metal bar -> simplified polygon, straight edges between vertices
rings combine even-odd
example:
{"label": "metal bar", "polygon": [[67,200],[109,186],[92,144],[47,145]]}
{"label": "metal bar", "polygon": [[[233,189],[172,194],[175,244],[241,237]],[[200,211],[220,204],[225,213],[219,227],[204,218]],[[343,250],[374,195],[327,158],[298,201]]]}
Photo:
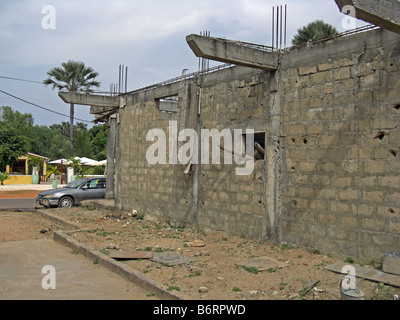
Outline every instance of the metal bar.
{"label": "metal bar", "polygon": [[287,5],[285,5],[285,23],[284,38],[284,48],[286,48],[287,40]]}
{"label": "metal bar", "polygon": [[277,6],[277,12],[276,16],[277,14],[276,29],[276,47],[278,50],[279,46],[279,40],[278,42],[279,34],[279,6]]}
{"label": "metal bar", "polygon": [[283,18],[283,7],[281,4],[280,9],[280,49],[282,49],[282,34]]}
{"label": "metal bar", "polygon": [[273,7],[272,10],[272,49],[274,53],[274,35],[275,19],[275,7]]}
{"label": "metal bar", "polygon": [[126,76],[125,83],[125,94],[127,91],[128,77],[128,65],[126,68],[125,78]]}

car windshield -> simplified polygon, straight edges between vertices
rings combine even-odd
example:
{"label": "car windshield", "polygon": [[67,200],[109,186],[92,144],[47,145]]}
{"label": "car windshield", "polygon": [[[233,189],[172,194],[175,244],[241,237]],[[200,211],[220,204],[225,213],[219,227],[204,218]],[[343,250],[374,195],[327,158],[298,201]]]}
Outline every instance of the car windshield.
{"label": "car windshield", "polygon": [[77,180],[76,180],[69,184],[64,187],[66,188],[77,188],[83,183],[87,181],[87,179],[79,179]]}

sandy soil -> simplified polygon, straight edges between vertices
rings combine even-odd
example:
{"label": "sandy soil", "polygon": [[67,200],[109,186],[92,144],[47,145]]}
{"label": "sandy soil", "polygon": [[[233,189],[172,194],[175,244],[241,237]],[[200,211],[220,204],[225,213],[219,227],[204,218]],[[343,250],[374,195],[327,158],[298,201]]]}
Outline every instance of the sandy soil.
{"label": "sandy soil", "polygon": [[[184,264],[171,266],[146,259],[125,261],[127,264],[166,286],[171,291],[176,290],[185,298],[197,300],[240,300],[244,299],[261,300],[334,300],[341,299],[340,288],[341,275],[326,271],[323,267],[341,260],[323,253],[292,247],[289,243],[278,246],[268,243],[260,243],[249,240],[244,235],[240,237],[230,236],[223,232],[206,232],[199,230],[173,226],[150,220],[140,215],[134,217],[127,213],[90,207],[80,207],[72,209],[50,209],[46,212],[54,214],[86,230],[69,232],[71,237],[94,248],[107,255],[113,250],[152,252],[156,255],[160,253],[179,253],[194,261]],[[14,213],[0,212],[0,242],[35,237],[39,238],[50,237],[53,230],[62,228],[32,213]],[[400,295],[400,289],[362,279],[357,279],[357,285],[365,294],[365,299],[393,299],[394,295]],[[270,257],[279,264],[259,271],[245,262],[258,257]],[[15,223],[16,228],[5,235],[2,225]],[[371,267],[380,267],[377,264]]]}

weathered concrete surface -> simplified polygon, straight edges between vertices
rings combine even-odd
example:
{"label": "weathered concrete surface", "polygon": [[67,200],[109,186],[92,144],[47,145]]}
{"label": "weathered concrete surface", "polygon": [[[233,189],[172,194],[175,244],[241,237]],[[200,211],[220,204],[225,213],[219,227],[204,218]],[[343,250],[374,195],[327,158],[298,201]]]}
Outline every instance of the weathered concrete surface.
{"label": "weathered concrete surface", "polygon": [[[400,276],[386,273],[381,271],[361,266],[357,264],[351,264],[355,269],[355,275],[357,278],[361,278],[376,282],[388,284],[393,286],[400,287]],[[325,269],[333,272],[343,274],[348,274],[342,271],[344,267],[348,266],[348,263],[342,262],[338,262],[331,265],[326,266]]]}
{"label": "weathered concrete surface", "polygon": [[386,253],[383,262],[383,270],[384,272],[400,276],[400,253],[390,252],[392,253]]}
{"label": "weathered concrete surface", "polygon": [[[220,230],[254,239],[290,243],[306,247],[318,248],[323,252],[339,254],[366,259],[381,259],[384,253],[396,249],[400,239],[399,202],[400,191],[398,158],[399,126],[399,73],[400,63],[399,35],[382,29],[378,29],[301,48],[297,48],[281,54],[279,70],[274,71],[237,66],[205,74],[170,85],[150,89],[128,95],[126,107],[119,110],[119,122],[116,155],[116,206],[128,210],[136,209],[175,225],[197,225],[203,228]],[[177,133],[184,129],[193,129],[198,132],[203,129],[253,129],[263,136],[267,158],[256,162],[253,174],[246,176],[236,176],[235,169],[239,166],[205,163],[193,165],[189,173],[185,173],[186,166],[174,162],[173,148],[167,145],[166,164],[149,165],[145,156],[152,143],[146,139],[147,132],[158,127],[170,137],[172,125],[166,120],[160,120],[157,98],[169,94],[178,95]]]}
{"label": "weathered concrete surface", "polygon": [[119,97],[106,96],[102,95],[87,94],[81,93],[59,92],[58,95],[64,102],[69,103],[81,105],[88,105],[96,107],[120,107],[120,101]]}
{"label": "weathered concrete surface", "polygon": [[[146,291],[130,283],[100,266],[73,253],[68,249],[51,240],[26,240],[0,243],[0,300],[142,300],[149,299],[146,295]],[[42,268],[47,265],[54,266],[56,273],[56,290],[46,290],[42,288],[42,281],[46,274],[42,274]]]}
{"label": "weathered concrete surface", "polygon": [[196,56],[217,61],[266,70],[276,70],[278,67],[278,53],[269,52],[261,49],[261,46],[258,47],[230,40],[208,37],[192,34],[186,37],[186,41]]}
{"label": "weathered concrete surface", "polygon": [[335,0],[336,3],[341,11],[341,12],[346,13],[344,9],[347,6],[353,6],[355,10],[356,19],[357,18],[370,23],[376,25],[393,32],[400,33],[400,2],[396,0]]}

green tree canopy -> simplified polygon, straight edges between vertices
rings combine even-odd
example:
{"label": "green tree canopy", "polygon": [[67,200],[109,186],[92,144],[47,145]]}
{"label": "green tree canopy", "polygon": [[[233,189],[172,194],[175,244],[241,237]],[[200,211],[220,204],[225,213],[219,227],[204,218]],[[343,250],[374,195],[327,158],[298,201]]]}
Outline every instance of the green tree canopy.
{"label": "green tree canopy", "polygon": [[0,171],[3,171],[6,165],[10,165],[18,162],[18,158],[26,152],[25,146],[25,142],[23,137],[10,127],[4,126],[0,122]]}
{"label": "green tree canopy", "polygon": [[49,127],[34,125],[32,114],[22,114],[18,111],[14,111],[11,107],[0,107],[0,170],[4,170],[5,165],[12,164],[17,161],[18,157],[28,152],[54,159],[67,158],[74,156],[87,157],[100,161],[106,159],[107,153],[107,124],[97,125],[88,130],[86,124],[82,123],[77,123],[73,129],[76,136],[75,142],[76,154],[70,154],[68,134],[69,130],[69,123],[54,124]]}
{"label": "green tree canopy", "polygon": [[312,41],[329,37],[338,34],[338,30],[334,27],[332,25],[328,24],[321,20],[317,20],[308,24],[308,25],[297,30],[297,34],[293,37],[292,44],[294,45],[298,45]]}
{"label": "green tree canopy", "polygon": [[0,109],[0,168],[4,169],[5,165],[10,165],[18,162],[18,157],[27,152],[32,141],[31,133],[33,125],[33,118],[31,114],[23,114],[17,111],[13,111],[11,107],[7,106],[2,106]]}

